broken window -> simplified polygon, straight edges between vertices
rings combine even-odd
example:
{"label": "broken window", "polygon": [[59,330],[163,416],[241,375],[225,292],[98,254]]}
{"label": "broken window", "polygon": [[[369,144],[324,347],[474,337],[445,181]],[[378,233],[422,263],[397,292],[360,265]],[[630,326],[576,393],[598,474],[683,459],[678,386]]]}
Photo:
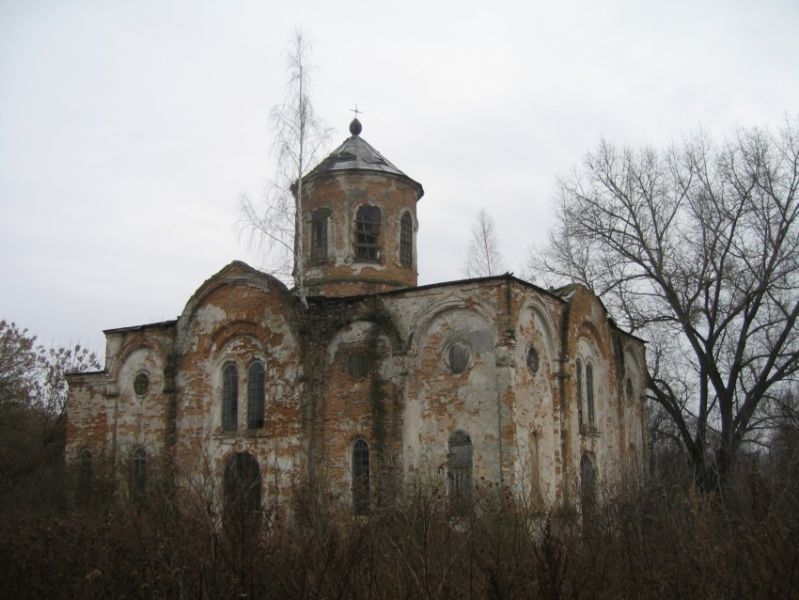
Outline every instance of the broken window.
{"label": "broken window", "polygon": [[364,205],[358,208],[356,216],[356,231],[355,250],[356,260],[362,261],[375,262],[379,260],[379,241],[381,217],[379,208],[375,206]]}
{"label": "broken window", "polygon": [[412,235],[413,225],[412,218],[409,212],[405,212],[401,218],[400,227],[400,263],[404,266],[411,267],[413,263],[413,250]]}
{"label": "broken window", "polygon": [[132,462],[131,481],[131,494],[133,499],[138,503],[143,501],[146,489],[147,477],[147,459],[146,450],[140,446],[134,450]]}
{"label": "broken window", "polygon": [[248,398],[247,415],[247,425],[248,429],[259,429],[264,426],[265,392],[265,371],[263,362],[259,361],[254,361],[250,366],[248,370],[247,383],[247,394]]}
{"label": "broken window", "polygon": [[593,367],[591,363],[587,363],[585,368],[586,384],[586,399],[589,425],[593,430],[596,426],[595,417],[594,396],[593,375]]}
{"label": "broken window", "polygon": [[452,373],[457,374],[463,373],[470,366],[471,352],[470,347],[464,342],[457,341],[450,344],[446,352],[447,362]]}
{"label": "broken window", "polygon": [[456,513],[462,513],[468,510],[471,504],[473,459],[472,454],[472,445],[469,435],[462,430],[458,430],[453,433],[449,439],[448,448],[448,492],[451,510]]}
{"label": "broken window", "polygon": [[238,374],[236,365],[233,363],[226,363],[223,369],[222,400],[222,431],[235,431],[237,428],[237,411],[238,389]]}
{"label": "broken window", "polygon": [[329,208],[324,208],[313,211],[311,218],[311,263],[322,263],[326,261],[328,256],[328,222],[331,212]]}
{"label": "broken window", "polygon": [[369,445],[364,439],[359,439],[354,442],[352,449],[352,481],[353,509],[356,514],[364,514],[368,511],[369,505],[370,477],[370,468]]}

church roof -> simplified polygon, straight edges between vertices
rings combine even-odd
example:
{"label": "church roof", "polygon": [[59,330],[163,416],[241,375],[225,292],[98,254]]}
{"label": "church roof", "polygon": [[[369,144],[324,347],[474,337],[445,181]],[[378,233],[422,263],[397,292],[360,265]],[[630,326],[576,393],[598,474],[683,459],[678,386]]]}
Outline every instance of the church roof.
{"label": "church roof", "polygon": [[305,178],[313,178],[325,173],[333,173],[349,171],[370,171],[389,174],[401,177],[407,180],[419,189],[419,197],[423,196],[423,189],[421,185],[406,175],[365,140],[359,136],[362,128],[358,119],[353,119],[350,125],[350,131],[352,135],[334,150],[309,173]]}

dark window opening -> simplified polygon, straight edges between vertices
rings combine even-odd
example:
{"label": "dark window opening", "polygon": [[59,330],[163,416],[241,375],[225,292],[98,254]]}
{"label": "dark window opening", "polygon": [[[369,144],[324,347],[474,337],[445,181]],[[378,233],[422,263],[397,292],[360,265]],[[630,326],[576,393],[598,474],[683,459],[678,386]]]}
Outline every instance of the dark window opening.
{"label": "dark window opening", "polygon": [[535,376],[539,368],[540,361],[538,353],[535,347],[531,346],[527,350],[526,362],[528,369],[533,376]]}
{"label": "dark window opening", "polygon": [[625,390],[626,398],[628,402],[631,402],[633,398],[633,392],[634,394],[633,386],[632,382],[630,378],[627,378],[625,384]]}
{"label": "dark window opening", "polygon": [[93,476],[92,459],[92,455],[89,449],[83,448],[80,453],[78,488],[78,493],[82,498],[86,498],[89,494],[91,489]]}
{"label": "dark window opening", "polygon": [[261,429],[264,425],[265,391],[265,373],[264,364],[260,361],[255,361],[250,366],[248,370],[247,387],[248,402],[247,413],[247,425],[248,429]]}
{"label": "dark window opening", "polygon": [[362,261],[376,262],[379,258],[379,242],[381,215],[378,207],[365,205],[358,208],[356,216],[356,229],[355,252],[357,260]]}
{"label": "dark window opening", "polygon": [[404,266],[411,267],[413,264],[413,246],[412,237],[413,223],[410,213],[405,212],[401,218],[400,229],[400,263]]}
{"label": "dark window opening", "polygon": [[134,388],[134,392],[138,397],[142,397],[146,395],[149,389],[149,379],[147,373],[140,373],[135,377],[133,386]]}
{"label": "dark window opening", "polygon": [[462,513],[468,510],[471,504],[473,458],[472,445],[469,435],[459,429],[450,436],[448,447],[449,451],[448,458],[448,491],[450,506],[454,513]]}
{"label": "dark window opening", "polygon": [[347,356],[347,370],[351,377],[355,379],[362,379],[368,376],[371,366],[371,361],[369,356],[363,351],[354,351]]}
{"label": "dark window opening", "polygon": [[235,431],[237,428],[237,423],[238,415],[237,411],[238,389],[238,372],[234,363],[227,363],[223,369],[222,402],[222,431]]}
{"label": "dark window opening", "polygon": [[469,346],[462,342],[454,342],[447,348],[447,361],[450,369],[453,374],[460,374],[467,370],[470,364],[471,352]]}
{"label": "dark window opening", "polygon": [[311,222],[311,263],[322,263],[326,261],[328,257],[328,221],[331,211],[326,208],[316,210],[312,213]]}
{"label": "dark window opening", "polygon": [[587,454],[583,454],[580,463],[580,488],[581,502],[584,516],[590,513],[594,508],[596,501],[596,471],[592,460]]}
{"label": "dark window opening", "polygon": [[365,440],[359,439],[353,444],[352,453],[352,481],[353,509],[356,514],[365,514],[369,508],[370,482],[370,468],[369,445]]}
{"label": "dark window opening", "polygon": [[134,501],[139,502],[143,501],[145,495],[147,482],[147,457],[145,449],[141,447],[137,447],[134,451],[133,456],[131,478],[131,493]]}
{"label": "dark window opening", "polygon": [[595,418],[594,396],[593,377],[593,369],[592,364],[588,363],[585,368],[586,374],[586,385],[587,407],[589,426],[594,429],[596,425]]}
{"label": "dark window opening", "polygon": [[576,398],[578,417],[578,424],[581,429],[583,426],[582,406],[583,402],[582,389],[582,363],[580,359],[577,359],[575,365],[575,376]]}

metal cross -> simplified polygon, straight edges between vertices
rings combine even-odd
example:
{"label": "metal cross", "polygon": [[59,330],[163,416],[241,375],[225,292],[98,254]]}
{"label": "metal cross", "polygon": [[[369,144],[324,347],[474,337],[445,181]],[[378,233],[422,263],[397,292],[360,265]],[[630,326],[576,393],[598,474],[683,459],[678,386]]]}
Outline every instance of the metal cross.
{"label": "metal cross", "polygon": [[360,111],[358,108],[357,102],[354,109],[350,109],[350,112],[353,112],[355,115],[356,120],[358,116],[358,115],[363,113],[363,111]]}

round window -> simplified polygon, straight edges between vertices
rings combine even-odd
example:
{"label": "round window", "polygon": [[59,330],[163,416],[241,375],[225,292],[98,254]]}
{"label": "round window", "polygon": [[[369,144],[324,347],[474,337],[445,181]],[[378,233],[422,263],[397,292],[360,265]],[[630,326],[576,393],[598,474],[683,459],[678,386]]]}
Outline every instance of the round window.
{"label": "round window", "polygon": [[467,370],[470,364],[471,354],[471,349],[465,342],[456,341],[449,345],[446,354],[448,365],[453,374],[460,374]]}
{"label": "round window", "polygon": [[145,373],[140,373],[136,375],[133,383],[134,391],[137,397],[141,397],[145,396],[148,392],[149,388],[149,376]]}
{"label": "round window", "polygon": [[351,377],[358,379],[364,378],[368,375],[370,368],[370,363],[369,358],[365,352],[361,351],[357,351],[350,353],[347,359],[347,370]]}
{"label": "round window", "polygon": [[527,367],[532,375],[536,375],[539,368],[539,355],[535,347],[531,345],[532,346],[528,347],[526,358],[526,363]]}

